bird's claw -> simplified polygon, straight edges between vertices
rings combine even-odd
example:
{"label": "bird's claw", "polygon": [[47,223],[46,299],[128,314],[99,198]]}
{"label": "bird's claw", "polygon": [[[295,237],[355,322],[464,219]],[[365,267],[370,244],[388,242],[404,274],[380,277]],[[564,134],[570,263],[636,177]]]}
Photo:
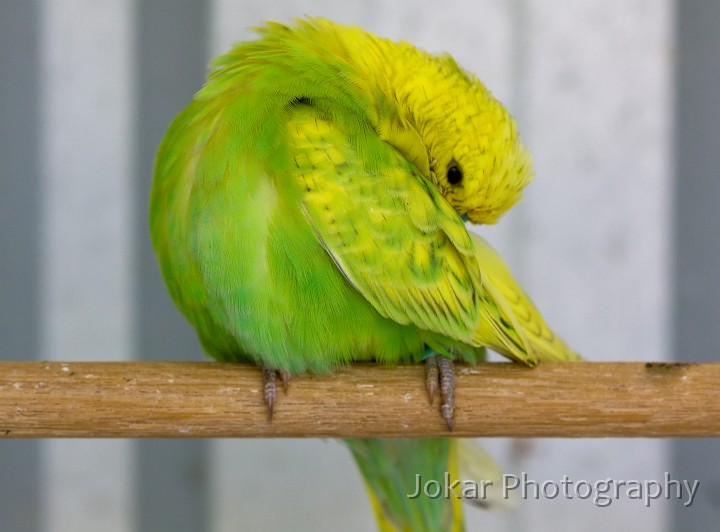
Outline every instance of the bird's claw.
{"label": "bird's claw", "polygon": [[439,373],[437,359],[437,355],[431,355],[425,362],[425,368],[426,386],[429,396],[431,406],[434,402],[435,397],[437,393],[439,381]]}
{"label": "bird's claw", "polygon": [[278,375],[283,383],[283,391],[287,393],[288,384],[290,376],[289,372],[284,370],[280,370],[264,367],[262,368],[263,392],[264,400],[267,406],[268,414],[268,419],[271,420],[273,416],[275,403],[277,396],[277,388],[276,383]]}
{"label": "bird's claw", "polygon": [[426,387],[432,404],[439,388],[441,399],[441,414],[447,425],[449,430],[452,431],[453,425],[455,380],[454,365],[450,359],[441,355],[435,354],[426,359],[425,363],[426,373]]}

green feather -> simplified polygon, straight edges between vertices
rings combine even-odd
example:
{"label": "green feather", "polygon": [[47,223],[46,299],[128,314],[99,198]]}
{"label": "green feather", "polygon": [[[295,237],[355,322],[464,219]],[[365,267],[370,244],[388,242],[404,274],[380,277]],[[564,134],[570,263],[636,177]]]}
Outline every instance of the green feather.
{"label": "green feather", "polygon": [[[435,58],[404,43],[390,43],[360,30],[311,19],[290,27],[272,23],[259,30],[260,40],[240,44],[214,62],[207,83],[172,123],[158,151],[151,194],[150,227],[152,239],[171,298],[196,329],[206,353],[220,361],[249,361],[292,373],[326,373],[348,362],[373,360],[391,364],[421,362],[428,347],[446,356],[474,363],[483,356],[486,345],[527,364],[543,358],[570,359],[575,356],[550,330],[489,245],[468,235],[461,214],[493,220],[517,200],[530,175],[528,158],[515,135],[515,124],[482,86],[447,57]],[[444,439],[422,440],[351,440],[347,441],[378,506],[381,526],[412,530],[460,529],[463,521],[455,500],[408,500],[405,493],[419,472],[429,479],[441,479],[444,471],[454,470],[454,444]],[[452,188],[442,179],[443,165],[458,158],[466,167],[464,188]]]}

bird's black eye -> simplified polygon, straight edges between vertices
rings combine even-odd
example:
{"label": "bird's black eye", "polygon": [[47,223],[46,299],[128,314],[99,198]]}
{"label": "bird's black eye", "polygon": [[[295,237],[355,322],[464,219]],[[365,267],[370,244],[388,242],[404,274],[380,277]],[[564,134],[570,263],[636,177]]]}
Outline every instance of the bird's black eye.
{"label": "bird's black eye", "polygon": [[460,183],[463,177],[463,174],[460,168],[456,164],[452,164],[448,167],[447,174],[447,179],[450,184],[454,185]]}

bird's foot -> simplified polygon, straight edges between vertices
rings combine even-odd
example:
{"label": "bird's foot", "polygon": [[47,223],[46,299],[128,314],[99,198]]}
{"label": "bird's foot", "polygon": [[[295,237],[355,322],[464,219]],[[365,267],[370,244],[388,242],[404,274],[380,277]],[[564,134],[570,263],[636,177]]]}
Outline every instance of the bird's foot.
{"label": "bird's foot", "polygon": [[426,380],[426,385],[430,398],[431,405],[438,391],[440,391],[441,401],[441,415],[446,422],[449,430],[452,431],[453,425],[455,379],[454,364],[449,358],[437,354],[433,354],[425,360]]}
{"label": "bird's foot", "polygon": [[276,385],[277,377],[279,376],[283,384],[283,389],[285,393],[287,391],[290,374],[286,371],[264,367],[262,368],[263,390],[264,399],[268,410],[268,419],[272,420],[272,418],[277,397],[277,389]]}

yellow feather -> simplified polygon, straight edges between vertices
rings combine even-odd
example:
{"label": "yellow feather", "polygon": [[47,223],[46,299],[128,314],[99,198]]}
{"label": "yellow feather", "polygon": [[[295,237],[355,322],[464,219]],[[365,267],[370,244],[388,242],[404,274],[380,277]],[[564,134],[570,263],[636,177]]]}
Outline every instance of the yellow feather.
{"label": "yellow feather", "polygon": [[537,361],[570,361],[579,360],[580,356],[568,347],[561,338],[553,333],[534,304],[517,283],[502,259],[492,247],[480,235],[472,234],[478,261],[481,265],[483,274],[483,285],[498,305],[498,313],[488,313],[488,317],[495,329],[508,329],[501,321],[509,322],[518,334],[521,344],[516,346],[511,342],[503,342],[503,346],[490,346],[496,348],[507,349],[510,353],[502,353],[531,365]]}

